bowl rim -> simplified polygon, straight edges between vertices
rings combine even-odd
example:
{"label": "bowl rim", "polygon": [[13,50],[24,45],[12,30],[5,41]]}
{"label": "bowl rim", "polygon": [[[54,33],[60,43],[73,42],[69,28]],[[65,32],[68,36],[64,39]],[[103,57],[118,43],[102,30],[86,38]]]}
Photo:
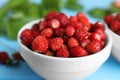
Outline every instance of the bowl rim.
{"label": "bowl rim", "polygon": [[[80,57],[78,57],[66,58],[60,57],[48,56],[37,52],[33,51],[28,48],[23,44],[21,42],[20,35],[23,30],[26,29],[30,29],[32,25],[42,20],[44,19],[36,19],[38,20],[34,20],[29,22],[22,27],[21,28],[18,32],[17,37],[17,39],[18,45],[22,46],[24,49],[28,51],[37,56],[39,56],[43,58],[46,58],[54,60],[64,60],[62,61],[69,60],[75,60],[82,59],[90,57],[95,56],[99,54],[105,50],[107,49],[107,47],[112,45],[112,38],[108,31],[109,30],[105,30],[105,32],[107,36],[107,40],[105,41],[107,41],[106,45],[103,49],[98,52],[97,53],[86,56]],[[29,28],[26,27],[29,25],[31,25]],[[106,25],[105,24],[105,26],[106,26]],[[20,53],[21,53],[21,52],[20,51]],[[109,54],[110,54],[110,53],[109,52]]]}

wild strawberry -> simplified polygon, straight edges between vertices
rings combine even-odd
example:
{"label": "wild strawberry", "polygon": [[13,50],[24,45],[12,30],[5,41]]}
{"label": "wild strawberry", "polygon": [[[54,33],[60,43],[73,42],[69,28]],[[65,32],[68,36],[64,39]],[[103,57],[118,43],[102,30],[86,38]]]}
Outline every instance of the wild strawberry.
{"label": "wild strawberry", "polygon": [[46,28],[47,24],[47,22],[45,21],[40,21],[39,24],[39,31],[41,31]]}
{"label": "wild strawberry", "polygon": [[105,45],[105,41],[100,41],[101,49],[103,49]]}
{"label": "wild strawberry", "polygon": [[80,41],[87,38],[89,33],[88,32],[88,31],[84,29],[82,30],[83,29],[78,29],[75,34],[75,37]]}
{"label": "wild strawberry", "polygon": [[54,35],[55,33],[55,36],[59,37],[63,37],[64,33],[65,33],[65,29],[63,28],[58,28],[57,30],[56,28]]}
{"label": "wild strawberry", "polygon": [[54,17],[58,14],[54,11],[50,11],[47,15],[46,13],[45,20],[47,21],[51,19],[56,18]]}
{"label": "wild strawberry", "polygon": [[100,29],[104,31],[105,31],[105,26],[102,22],[98,21],[93,25],[92,29],[94,30],[95,29]]}
{"label": "wild strawberry", "polygon": [[69,36],[73,36],[75,32],[75,30],[73,26],[67,26],[65,30],[66,35]]}
{"label": "wild strawberry", "polygon": [[63,39],[58,37],[56,38],[52,38],[49,42],[49,47],[54,51],[58,50],[59,49],[60,49],[63,44]]}
{"label": "wild strawberry", "polygon": [[16,60],[23,60],[23,59],[20,54],[19,52],[16,52],[12,54],[13,59]]}
{"label": "wild strawberry", "polygon": [[109,25],[111,24],[111,22],[115,20],[115,17],[112,15],[108,15],[104,17],[104,21]]}
{"label": "wild strawberry", "polygon": [[55,29],[59,28],[60,26],[60,22],[56,19],[52,19],[48,21],[48,25],[47,26],[52,28]]}
{"label": "wild strawberry", "polygon": [[104,41],[106,39],[106,35],[104,31],[100,29],[96,29],[93,31],[97,33],[101,36],[101,40]]}
{"label": "wild strawberry", "polygon": [[79,46],[79,43],[77,39],[73,37],[72,37],[68,39],[68,44],[69,48],[76,47],[74,46]]}
{"label": "wild strawberry", "polygon": [[60,22],[61,27],[66,27],[66,26],[68,22],[69,21],[67,16],[65,16],[67,15],[63,13],[59,13],[56,17]]}
{"label": "wild strawberry", "polygon": [[63,35],[63,37],[62,37],[64,41],[64,43],[67,43],[67,41],[69,37],[67,35]]}
{"label": "wild strawberry", "polygon": [[120,14],[119,12],[116,16],[116,20],[120,21]]}
{"label": "wild strawberry", "polygon": [[10,60],[9,56],[8,56],[7,52],[3,52],[5,51],[1,52],[0,53],[0,63],[4,64],[9,60]]}
{"label": "wild strawberry", "polygon": [[61,48],[56,52],[56,56],[58,57],[62,57],[67,58],[69,57],[69,51],[67,49]]}
{"label": "wild strawberry", "polygon": [[89,37],[90,40],[94,40],[101,41],[101,37],[100,34],[99,34],[95,32],[93,32]]}
{"label": "wild strawberry", "polygon": [[39,34],[40,36],[40,32],[38,31],[32,31],[33,38],[36,38]]}
{"label": "wild strawberry", "polygon": [[110,25],[110,29],[115,32],[120,29],[120,22],[115,20],[116,21],[112,21]]}
{"label": "wild strawberry", "polygon": [[20,37],[23,44],[29,47],[31,44],[33,40],[33,38],[32,31],[30,29],[26,29],[21,33],[21,37]]}
{"label": "wild strawberry", "polygon": [[77,47],[72,47],[70,50],[70,56],[73,57],[78,57],[87,56],[88,55],[87,51],[83,48],[79,46],[75,46]]}
{"label": "wild strawberry", "polygon": [[35,24],[33,25],[31,30],[34,31],[39,31],[39,25],[37,24]]}
{"label": "wild strawberry", "polygon": [[116,34],[120,35],[120,30],[119,30],[115,32],[118,33]]}
{"label": "wild strawberry", "polygon": [[86,46],[90,41],[89,39],[84,39],[80,41],[80,43],[81,47],[85,48]]}
{"label": "wild strawberry", "polygon": [[78,21],[77,17],[75,16],[70,16],[69,20],[70,22],[74,22]]}
{"label": "wild strawberry", "polygon": [[51,28],[44,28],[46,29],[42,30],[41,35],[47,38],[51,38],[53,34],[53,29]]}
{"label": "wild strawberry", "polygon": [[32,45],[32,50],[37,52],[41,52],[41,53],[46,51],[48,48],[48,43],[47,39],[43,36],[38,36],[33,40]]}
{"label": "wild strawberry", "polygon": [[88,43],[85,48],[89,53],[95,53],[101,50],[101,45],[99,41],[92,41]]}
{"label": "wild strawberry", "polygon": [[88,19],[85,15],[84,13],[80,12],[77,13],[78,21],[83,23],[84,24],[88,27],[89,30],[91,26],[90,27],[90,23]]}

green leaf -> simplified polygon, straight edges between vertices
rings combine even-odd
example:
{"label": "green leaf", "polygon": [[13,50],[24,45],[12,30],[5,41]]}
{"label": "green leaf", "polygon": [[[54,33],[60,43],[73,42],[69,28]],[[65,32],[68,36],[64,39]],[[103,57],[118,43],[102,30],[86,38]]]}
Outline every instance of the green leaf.
{"label": "green leaf", "polygon": [[105,9],[100,8],[97,8],[90,10],[89,13],[92,17],[98,18],[102,18],[109,13],[109,11]]}

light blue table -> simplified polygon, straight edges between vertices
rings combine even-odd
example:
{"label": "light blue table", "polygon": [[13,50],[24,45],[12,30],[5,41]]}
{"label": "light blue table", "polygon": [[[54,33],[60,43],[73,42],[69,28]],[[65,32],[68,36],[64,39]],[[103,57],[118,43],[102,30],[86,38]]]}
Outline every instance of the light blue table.
{"label": "light blue table", "polygon": [[[21,62],[18,66],[14,66],[8,67],[9,66],[0,65],[0,80],[43,80],[43,78],[42,78],[35,73],[30,68],[26,63],[27,62],[22,61],[24,62]],[[84,80],[120,80],[120,63],[117,62],[112,55],[111,55],[109,59],[102,65],[100,69],[93,74]],[[85,14],[89,9],[95,8],[93,7],[99,6],[97,7],[107,8],[107,6],[114,0],[81,0],[81,2],[84,6],[84,10]],[[15,49],[16,51],[19,50],[18,47],[17,41],[10,40],[7,38],[3,36],[0,36],[0,51],[6,50],[5,51],[9,52],[10,55]],[[75,15],[77,12],[70,11],[68,10],[62,9],[62,11],[66,13],[69,17],[71,15]],[[97,19],[92,18],[88,15],[87,15],[92,22],[95,22]],[[5,1],[6,3],[6,0],[0,0],[0,6],[2,6],[2,3],[3,5]],[[35,0],[38,1],[40,0]],[[30,0],[32,1],[34,0]]]}

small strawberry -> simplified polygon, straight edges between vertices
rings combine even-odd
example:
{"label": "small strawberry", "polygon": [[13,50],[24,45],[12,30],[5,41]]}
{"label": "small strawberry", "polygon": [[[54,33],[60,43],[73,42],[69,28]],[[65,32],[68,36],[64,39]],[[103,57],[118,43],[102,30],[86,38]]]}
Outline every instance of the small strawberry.
{"label": "small strawberry", "polygon": [[42,30],[41,35],[47,38],[51,38],[53,34],[53,29],[51,28],[44,28],[46,29]]}
{"label": "small strawberry", "polygon": [[56,17],[60,22],[61,27],[66,27],[66,26],[68,22],[69,21],[67,16],[65,16],[67,15],[63,13],[59,13]]}
{"label": "small strawberry", "polygon": [[120,21],[120,14],[119,12],[116,16],[116,20]]}
{"label": "small strawberry", "polygon": [[69,36],[73,36],[75,32],[75,30],[73,26],[67,26],[65,30],[66,35]]}
{"label": "small strawberry", "polygon": [[108,25],[112,24],[110,23],[115,20],[115,17],[114,16],[110,14],[110,15],[105,16],[104,19],[104,23],[105,21]]}
{"label": "small strawberry", "polygon": [[89,53],[95,53],[101,50],[101,45],[99,41],[92,41],[88,43],[85,48]]}
{"label": "small strawberry", "polygon": [[50,19],[48,22],[47,26],[52,28],[55,29],[59,28],[60,27],[60,23],[59,20],[55,19]]}
{"label": "small strawberry", "polygon": [[116,21],[112,21],[110,25],[110,29],[115,32],[120,29],[120,22],[115,20]]}
{"label": "small strawberry", "polygon": [[78,57],[87,56],[88,55],[87,51],[83,48],[79,46],[75,46],[77,47],[74,47],[70,49],[70,53],[71,57]]}
{"label": "small strawberry", "polygon": [[39,34],[40,36],[40,32],[38,31],[32,31],[33,38],[36,38]]}
{"label": "small strawberry", "polygon": [[105,31],[105,26],[102,22],[98,21],[93,25],[92,29],[94,30],[95,29],[100,29],[104,31]]}
{"label": "small strawberry", "polygon": [[79,43],[77,39],[73,37],[72,37],[68,39],[68,47],[71,48],[77,46],[79,46]]}
{"label": "small strawberry", "polygon": [[14,60],[19,60],[17,61],[22,60],[23,60],[23,59],[20,54],[19,52],[16,52],[12,54],[12,56]]}
{"label": "small strawberry", "polygon": [[51,19],[56,18],[54,17],[58,14],[54,11],[50,11],[47,15],[46,13],[45,20],[47,21]]}
{"label": "small strawberry", "polygon": [[75,16],[70,16],[69,20],[70,22],[74,22],[78,21],[78,18]]}
{"label": "small strawberry", "polygon": [[33,40],[33,38],[32,31],[29,29],[25,29],[21,34],[21,36],[20,37],[23,44],[29,47],[29,45],[30,47]]}
{"label": "small strawberry", "polygon": [[80,41],[80,43],[81,47],[85,48],[86,46],[90,41],[89,39],[84,39]]}
{"label": "small strawberry", "polygon": [[60,49],[63,44],[63,39],[59,37],[55,37],[57,38],[52,38],[49,42],[49,46],[53,51],[57,51],[56,50]]}
{"label": "small strawberry", "polygon": [[35,24],[33,25],[31,30],[34,31],[39,31],[39,25],[37,24]]}
{"label": "small strawberry", "polygon": [[42,52],[42,53],[46,51],[48,48],[48,43],[47,39],[43,36],[38,36],[33,40],[32,45],[33,46],[31,46],[33,51]]}
{"label": "small strawberry", "polygon": [[47,24],[47,22],[45,21],[40,21],[39,24],[39,31],[41,31],[46,28]]}
{"label": "small strawberry", "polygon": [[101,37],[100,34],[99,34],[95,32],[93,32],[89,37],[90,40],[94,40],[101,41]]}
{"label": "small strawberry", "polygon": [[84,30],[80,29],[77,29],[75,33],[75,38],[76,38],[80,41],[87,38],[89,33],[88,32],[87,30],[83,29]]}
{"label": "small strawberry", "polygon": [[103,49],[105,45],[105,41],[100,41],[101,49]]}
{"label": "small strawberry", "polygon": [[54,35],[55,33],[55,36],[59,37],[63,37],[64,33],[65,33],[65,29],[63,28],[58,28],[57,30],[56,28]]}
{"label": "small strawberry", "polygon": [[0,53],[0,63],[4,64],[11,59],[9,57],[7,53],[8,52],[3,52],[5,51],[1,52]]}
{"label": "small strawberry", "polygon": [[69,57],[69,51],[67,49],[61,48],[56,52],[56,56],[58,57],[62,57],[67,58]]}

